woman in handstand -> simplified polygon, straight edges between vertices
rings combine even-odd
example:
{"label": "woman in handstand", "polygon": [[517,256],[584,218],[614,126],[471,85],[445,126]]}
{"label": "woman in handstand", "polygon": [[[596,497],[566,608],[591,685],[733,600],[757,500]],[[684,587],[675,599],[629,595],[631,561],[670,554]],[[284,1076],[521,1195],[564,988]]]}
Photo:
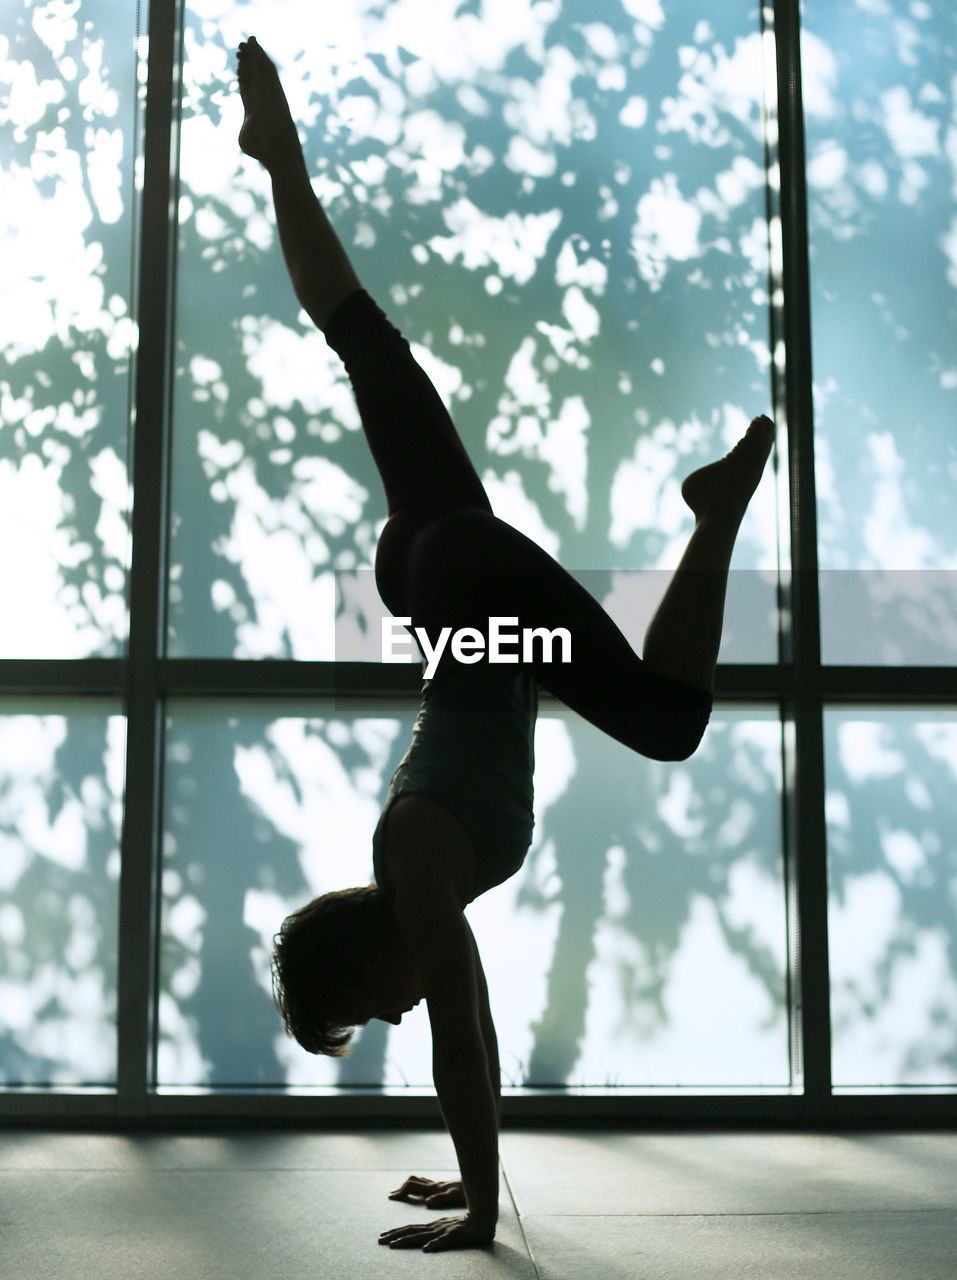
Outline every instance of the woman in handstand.
{"label": "woman in handstand", "polygon": [[681,492],[697,519],[689,544],[647,631],[641,659],[596,600],[541,548],[497,517],[439,396],[398,331],[364,289],[313,190],[276,67],[252,37],[238,49],[239,86],[246,113],[238,144],[270,174],[282,252],[297,299],[346,365],[368,442],[385,487],[389,513],[375,555],[376,584],[387,609],[425,631],[434,646],[442,627],[472,627],[487,639],[490,618],[516,619],[519,628],[565,629],[571,633],[571,662],[547,661],[547,653],[516,665],[459,662],[448,650],[424,690],[411,746],[395,772],[373,840],[374,883],[323,895],[286,919],[276,940],[273,962],[274,993],[287,1030],[307,1051],[343,1057],[354,1027],[375,1018],[394,1023],[425,997],[432,1029],[434,1086],[458,1157],[462,1181],[440,1183],[412,1176],[391,1196],[437,1207],[464,1206],[467,1214],[383,1231],[379,1241],[392,1247],[465,1248],[491,1244],[498,1216],[499,1063],[483,968],[463,907],[519,870],[531,842],[533,746],[538,684],[623,745],[653,760],[684,761],[697,749],[710,717],[729,565],[738,529],[773,446],[774,425],[762,415],[728,456],[687,476]]}

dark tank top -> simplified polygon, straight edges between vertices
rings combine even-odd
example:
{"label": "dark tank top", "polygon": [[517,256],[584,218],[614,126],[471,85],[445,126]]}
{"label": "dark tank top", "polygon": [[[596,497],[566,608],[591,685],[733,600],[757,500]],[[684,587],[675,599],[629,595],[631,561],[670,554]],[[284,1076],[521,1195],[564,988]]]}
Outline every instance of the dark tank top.
{"label": "dark tank top", "polygon": [[411,744],[393,774],[382,813],[373,836],[373,869],[376,882],[389,897],[392,891],[382,860],[382,842],[385,820],[392,804],[401,795],[422,794],[442,806],[460,821],[470,837],[475,853],[475,877],[470,901],[511,877],[521,866],[531,843],[534,823],[533,810],[534,736],[538,705],[538,688],[533,676],[519,666],[483,662],[469,667],[454,660],[447,652],[431,680],[423,680],[420,709],[414,723]]}

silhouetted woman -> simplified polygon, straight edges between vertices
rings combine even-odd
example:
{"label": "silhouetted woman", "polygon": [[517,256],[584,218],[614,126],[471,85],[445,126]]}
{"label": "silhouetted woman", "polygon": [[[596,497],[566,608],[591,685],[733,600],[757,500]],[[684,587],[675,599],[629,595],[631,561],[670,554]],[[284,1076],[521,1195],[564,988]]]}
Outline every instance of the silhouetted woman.
{"label": "silhouetted woman", "polygon": [[424,689],[411,746],[395,772],[373,841],[374,883],[323,895],[286,919],[277,938],[273,960],[274,992],[287,1030],[309,1052],[343,1056],[354,1027],[376,1017],[394,1023],[424,996],[432,1029],[434,1086],[460,1163],[461,1183],[410,1177],[392,1197],[445,1207],[467,1206],[468,1214],[382,1232],[379,1243],[431,1250],[491,1244],[498,1217],[499,1070],[497,1048],[481,961],[462,908],[519,870],[532,839],[533,740],[539,683],[602,731],[647,758],[670,761],[686,760],[698,747],[710,717],[729,565],[739,525],[771,452],[775,430],[767,417],[756,418],[730,455],[689,475],[681,490],[697,521],[689,544],[645,636],[641,659],[595,599],[540,547],[496,516],[445,408],[403,337],[364,289],[313,190],[276,67],[252,37],[238,48],[239,87],[246,112],[239,146],[265,166],[271,178],[281,247],[296,297],[345,364],[389,506],[375,557],[376,583],[387,609],[424,629],[433,645],[444,626],[489,641],[491,618],[514,618],[518,630],[565,628],[571,635],[571,662],[548,661],[544,644],[518,665],[461,662],[449,649]]}

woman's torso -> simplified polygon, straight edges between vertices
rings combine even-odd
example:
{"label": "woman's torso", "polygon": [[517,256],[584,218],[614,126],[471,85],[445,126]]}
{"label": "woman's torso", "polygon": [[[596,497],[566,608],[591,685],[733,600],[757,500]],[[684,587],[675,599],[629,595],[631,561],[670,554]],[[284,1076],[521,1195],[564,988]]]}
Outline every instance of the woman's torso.
{"label": "woman's torso", "polygon": [[[534,732],[539,693],[533,677],[521,668],[483,663],[468,668],[449,659],[423,687],[422,703],[413,728],[412,742],[393,775],[382,814],[373,839],[373,863],[376,880],[389,894],[401,869],[390,862],[386,828],[390,811],[401,797],[422,796],[454,819],[462,838],[449,841],[450,873],[470,901],[511,876],[522,864],[532,839],[533,813]],[[428,807],[423,805],[422,820],[428,820]]]}

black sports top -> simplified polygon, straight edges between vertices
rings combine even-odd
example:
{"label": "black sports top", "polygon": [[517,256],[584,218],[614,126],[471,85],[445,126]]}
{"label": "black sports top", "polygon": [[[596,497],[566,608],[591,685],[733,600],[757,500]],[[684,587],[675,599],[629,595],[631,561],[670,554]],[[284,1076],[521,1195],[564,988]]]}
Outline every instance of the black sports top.
{"label": "black sports top", "polygon": [[373,836],[373,868],[376,881],[387,895],[391,894],[382,860],[382,837],[387,813],[399,795],[422,794],[442,805],[462,823],[472,840],[475,856],[475,878],[470,901],[509,878],[521,867],[532,840],[533,815],[534,732],[538,708],[538,687],[534,677],[520,666],[483,662],[467,667],[447,652],[431,680],[423,680],[420,708],[413,727],[412,742],[391,778],[385,805]]}

